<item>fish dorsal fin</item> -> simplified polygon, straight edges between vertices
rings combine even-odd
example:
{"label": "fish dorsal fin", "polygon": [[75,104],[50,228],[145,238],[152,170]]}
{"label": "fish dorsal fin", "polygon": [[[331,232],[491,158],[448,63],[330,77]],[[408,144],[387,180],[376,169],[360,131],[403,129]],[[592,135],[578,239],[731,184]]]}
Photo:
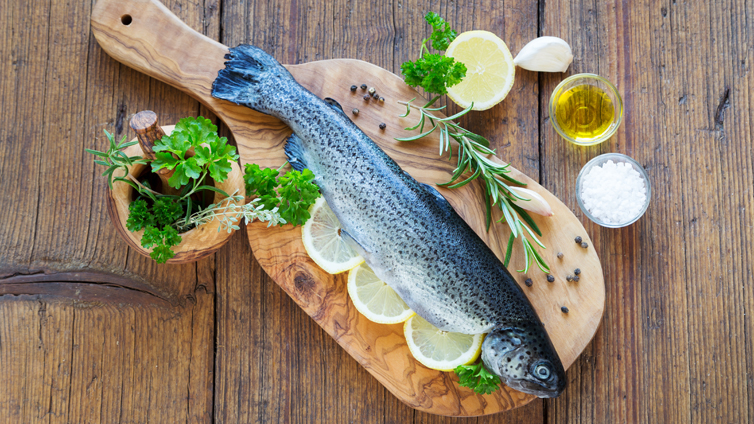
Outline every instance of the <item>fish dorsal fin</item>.
{"label": "fish dorsal fin", "polygon": [[421,183],[422,187],[432,196],[434,201],[438,207],[447,213],[452,213],[454,210],[448,201],[433,187],[427,184]]}
{"label": "fish dorsal fin", "polygon": [[334,110],[343,114],[347,116],[344,111],[341,105],[335,100],[329,97],[325,98],[324,97],[324,101]]}

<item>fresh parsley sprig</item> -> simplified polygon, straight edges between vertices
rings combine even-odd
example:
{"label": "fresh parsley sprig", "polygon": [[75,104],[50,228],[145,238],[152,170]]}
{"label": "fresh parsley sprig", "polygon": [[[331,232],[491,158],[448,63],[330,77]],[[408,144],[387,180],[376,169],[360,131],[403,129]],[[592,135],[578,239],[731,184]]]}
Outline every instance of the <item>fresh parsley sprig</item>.
{"label": "fresh parsley sprig", "polygon": [[280,225],[286,222],[296,225],[303,225],[310,217],[308,209],[320,195],[318,186],[314,182],[315,176],[308,168],[301,171],[292,170],[283,175],[279,176],[281,170],[285,164],[278,169],[266,168],[262,169],[256,164],[246,164],[244,178],[246,185],[246,196],[257,196],[264,208],[269,210],[277,208],[283,220]]}
{"label": "fresh parsley sprig", "polygon": [[481,361],[473,365],[462,365],[455,368],[454,371],[459,377],[459,385],[461,386],[470,388],[479,394],[488,394],[492,393],[500,388],[501,381],[499,377],[489,372]]}
{"label": "fresh parsley sprig", "polygon": [[426,42],[431,42],[432,47],[440,52],[447,49],[449,44],[456,38],[457,34],[442,17],[433,12],[429,12],[424,18],[433,28],[433,33],[422,41],[418,60],[405,62],[400,66],[407,85],[414,87],[421,87],[428,93],[432,93],[439,96],[447,93],[447,88],[456,85],[465,77],[467,69],[463,63],[456,62],[453,58],[430,52]]}
{"label": "fresh parsley sprig", "polygon": [[[400,117],[408,117],[413,108],[420,112],[419,122],[414,126],[405,129],[410,131],[419,130],[419,135],[403,138],[395,138],[399,141],[414,141],[427,136],[439,128],[440,134],[439,153],[441,157],[446,150],[451,161],[453,157],[451,138],[458,143],[457,165],[449,181],[438,185],[450,188],[459,188],[480,177],[484,183],[485,192],[486,226],[489,231],[492,219],[491,210],[493,206],[499,207],[502,212],[502,217],[498,222],[505,220],[509,225],[511,232],[507,246],[504,262],[506,268],[510,261],[514,240],[519,237],[524,248],[525,266],[520,272],[527,273],[533,260],[543,272],[549,272],[549,267],[535,248],[533,243],[544,249],[544,245],[536,236],[542,236],[541,231],[528,213],[523,209],[513,203],[513,199],[526,200],[511,190],[509,183],[526,186],[526,184],[509,176],[509,164],[501,165],[489,159],[488,155],[494,155],[495,151],[489,148],[490,142],[485,138],[463,128],[453,121],[469,112],[473,107],[473,103],[466,109],[450,117],[440,118],[432,113],[442,110],[446,106],[431,108],[432,100],[422,107],[411,104],[415,98],[407,102],[399,102],[407,107],[407,112]],[[432,127],[425,132],[424,128],[428,122]]]}

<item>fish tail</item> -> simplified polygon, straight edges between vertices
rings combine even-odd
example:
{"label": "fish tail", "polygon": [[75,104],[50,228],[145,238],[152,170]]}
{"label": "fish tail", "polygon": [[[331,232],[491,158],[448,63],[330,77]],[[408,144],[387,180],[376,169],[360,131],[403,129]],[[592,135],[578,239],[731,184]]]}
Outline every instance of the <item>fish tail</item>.
{"label": "fish tail", "polygon": [[212,86],[212,97],[230,101],[237,104],[243,105],[264,113],[270,113],[265,101],[270,96],[264,95],[275,80],[278,84],[281,79],[294,80],[289,72],[271,56],[260,48],[250,45],[240,45],[230,49],[226,56],[225,69],[220,70]]}

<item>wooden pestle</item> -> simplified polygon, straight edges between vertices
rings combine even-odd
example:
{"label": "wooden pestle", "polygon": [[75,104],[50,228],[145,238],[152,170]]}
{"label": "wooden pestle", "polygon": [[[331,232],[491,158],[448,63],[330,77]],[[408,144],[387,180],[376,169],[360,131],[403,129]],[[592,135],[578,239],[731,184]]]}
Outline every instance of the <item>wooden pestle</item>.
{"label": "wooden pestle", "polygon": [[[153,148],[156,141],[161,139],[166,134],[158,124],[157,116],[155,112],[148,110],[136,113],[130,120],[130,126],[136,133],[139,144],[146,159],[155,160],[155,155]],[[172,175],[174,171],[164,168],[156,172],[162,183],[162,190],[163,194],[175,195],[180,192],[169,185],[168,180]]]}

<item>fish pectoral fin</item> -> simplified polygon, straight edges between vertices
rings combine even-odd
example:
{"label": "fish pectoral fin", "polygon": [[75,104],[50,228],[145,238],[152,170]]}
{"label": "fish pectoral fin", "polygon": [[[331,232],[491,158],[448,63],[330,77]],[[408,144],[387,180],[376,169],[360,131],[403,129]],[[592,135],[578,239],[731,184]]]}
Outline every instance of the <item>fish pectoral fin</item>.
{"label": "fish pectoral fin", "polygon": [[427,192],[433,196],[433,199],[436,205],[441,208],[444,212],[448,213],[452,213],[454,210],[448,201],[433,187],[427,184],[422,183],[422,185]]}
{"label": "fish pectoral fin", "polygon": [[327,97],[323,99],[332,109],[343,114],[347,116],[344,111],[341,105],[335,100],[329,97]]}
{"label": "fish pectoral fin", "polygon": [[360,255],[365,258],[373,252],[366,248],[363,244],[358,241],[349,233],[344,229],[341,228],[340,233],[342,239],[350,246]]}
{"label": "fish pectoral fin", "polygon": [[286,143],[284,149],[289,162],[294,170],[301,172],[304,169],[308,167],[304,158],[304,151],[301,139],[294,133],[289,136],[286,140]]}

